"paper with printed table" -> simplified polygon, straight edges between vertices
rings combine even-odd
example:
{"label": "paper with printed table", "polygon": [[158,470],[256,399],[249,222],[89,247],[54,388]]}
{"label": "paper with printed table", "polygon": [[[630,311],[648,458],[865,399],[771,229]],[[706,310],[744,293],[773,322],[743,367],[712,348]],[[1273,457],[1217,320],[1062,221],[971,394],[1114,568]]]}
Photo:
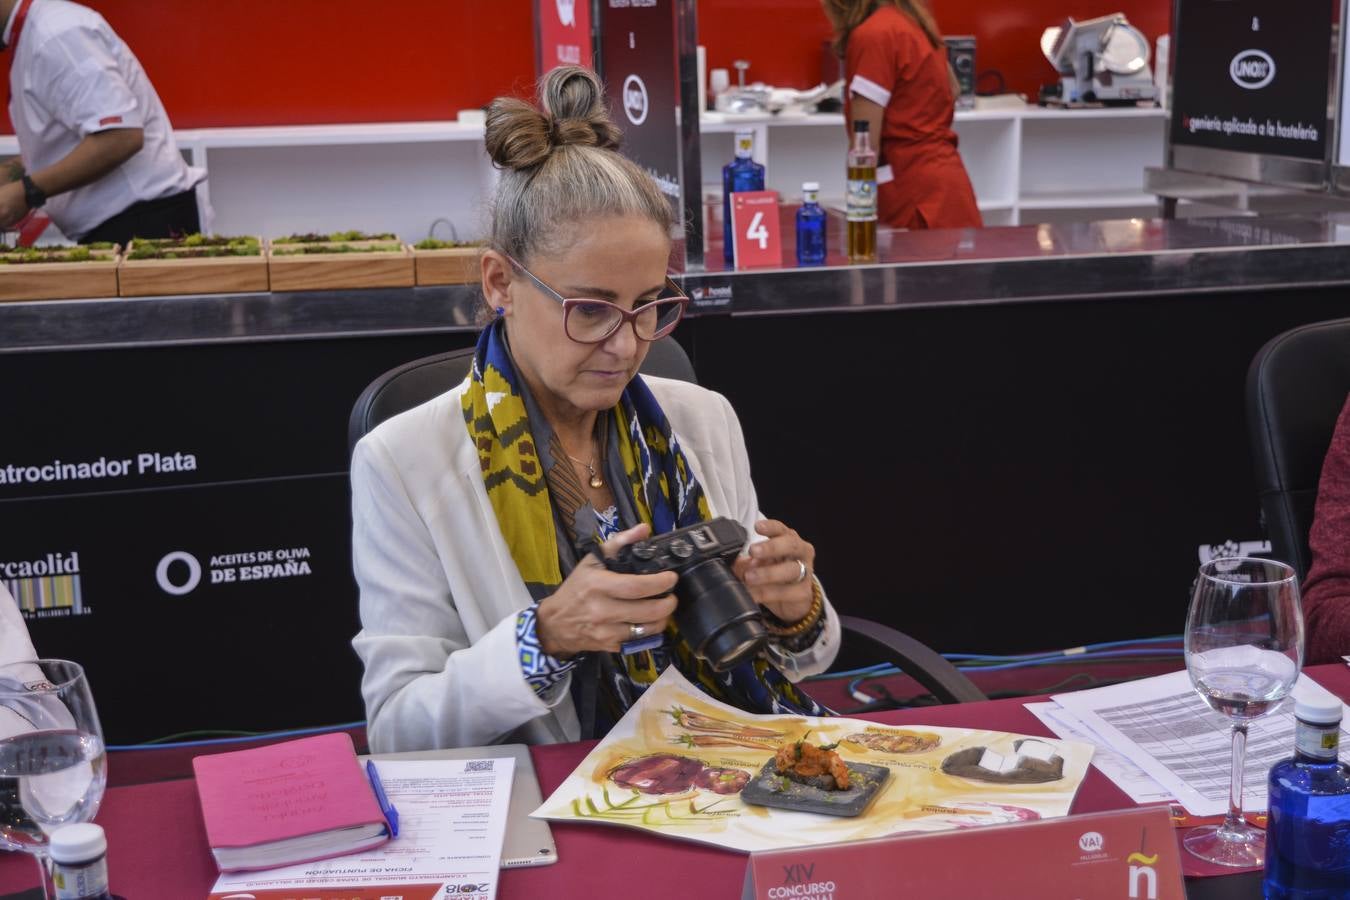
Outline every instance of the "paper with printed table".
{"label": "paper with printed table", "polygon": [[[914,725],[889,726],[856,719],[748,714],[708,697],[669,667],[533,815],[541,818],[625,826],[742,851],[756,851],[870,838],[906,832],[928,832],[1065,816],[1086,773],[1093,750],[1090,744],[986,730]],[[740,795],[783,745],[802,740],[817,744],[834,744],[844,763],[885,767],[890,773],[873,802],[858,816],[837,816],[742,803]]]}

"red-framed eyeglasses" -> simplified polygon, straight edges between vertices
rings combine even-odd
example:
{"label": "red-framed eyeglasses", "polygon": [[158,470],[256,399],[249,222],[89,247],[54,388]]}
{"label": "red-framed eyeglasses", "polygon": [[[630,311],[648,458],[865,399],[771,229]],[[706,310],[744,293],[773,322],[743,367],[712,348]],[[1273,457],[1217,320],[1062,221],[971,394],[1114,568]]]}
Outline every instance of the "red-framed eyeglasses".
{"label": "red-framed eyeglasses", "polygon": [[626,322],[631,323],[636,337],[643,341],[651,342],[670,334],[682,319],[689,301],[688,296],[666,275],[663,293],[654,299],[628,310],[612,302],[596,298],[566,298],[536,276],[511,256],[507,255],[507,259],[540,290],[562,305],[564,314],[564,331],[571,340],[585,344],[601,343],[613,335]]}

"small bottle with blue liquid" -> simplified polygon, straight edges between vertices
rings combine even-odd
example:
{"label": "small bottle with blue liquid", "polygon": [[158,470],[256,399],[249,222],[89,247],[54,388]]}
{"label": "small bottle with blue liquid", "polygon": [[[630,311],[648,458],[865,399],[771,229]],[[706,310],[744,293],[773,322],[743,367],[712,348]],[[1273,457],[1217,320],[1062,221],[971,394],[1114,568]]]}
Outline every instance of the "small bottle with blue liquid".
{"label": "small bottle with blue liquid", "polygon": [[735,134],[735,158],[722,168],[724,260],[728,267],[734,266],[734,236],[732,230],[731,205],[731,195],[736,192],[761,191],[765,189],[765,167],[753,160],[753,129],[738,129]]}
{"label": "small bottle with blue liquid", "polygon": [[815,182],[806,182],[802,184],[803,202],[796,214],[796,250],[798,265],[822,265],[826,259],[826,214],[819,204],[819,184]]}
{"label": "small bottle with blue liquid", "polygon": [[1342,702],[1331,695],[1311,700],[1299,700],[1296,704],[1295,756],[1273,765],[1268,778],[1269,799],[1263,896],[1269,900],[1350,899],[1350,767],[1338,761]]}

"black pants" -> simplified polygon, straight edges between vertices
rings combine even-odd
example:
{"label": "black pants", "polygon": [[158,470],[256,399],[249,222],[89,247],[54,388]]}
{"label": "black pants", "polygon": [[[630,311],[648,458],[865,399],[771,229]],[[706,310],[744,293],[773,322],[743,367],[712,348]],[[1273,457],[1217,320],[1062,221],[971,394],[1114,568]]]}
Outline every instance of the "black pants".
{"label": "black pants", "polygon": [[182,236],[199,232],[200,225],[195,188],[181,193],[153,200],[137,202],[94,228],[80,239],[80,243],[112,242],[126,246],[134,237],[155,238]]}

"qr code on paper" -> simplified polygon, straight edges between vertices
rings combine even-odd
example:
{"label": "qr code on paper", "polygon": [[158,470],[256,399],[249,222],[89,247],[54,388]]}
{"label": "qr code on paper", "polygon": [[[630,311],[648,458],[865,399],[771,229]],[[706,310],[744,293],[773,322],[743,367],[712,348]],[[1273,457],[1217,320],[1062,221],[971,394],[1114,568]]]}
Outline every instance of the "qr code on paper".
{"label": "qr code on paper", "polygon": [[494,768],[494,760],[483,760],[467,761],[465,765],[465,772],[491,772]]}

